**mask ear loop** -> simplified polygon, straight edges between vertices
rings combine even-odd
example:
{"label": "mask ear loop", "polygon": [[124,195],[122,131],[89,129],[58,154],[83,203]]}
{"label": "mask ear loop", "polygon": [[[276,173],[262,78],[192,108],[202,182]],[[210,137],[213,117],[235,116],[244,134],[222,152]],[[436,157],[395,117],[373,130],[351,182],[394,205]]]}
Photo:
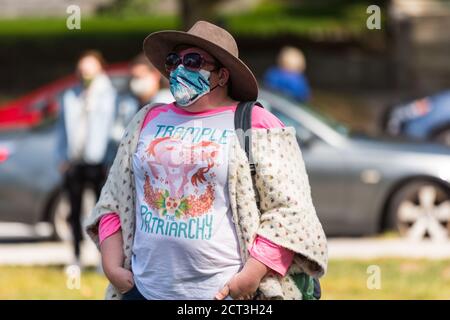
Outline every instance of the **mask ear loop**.
{"label": "mask ear loop", "polygon": [[[214,86],[214,87],[210,89],[210,93],[211,92],[218,87],[221,86],[220,81]],[[223,67],[219,65],[218,66],[209,72],[217,71],[215,70],[221,70],[219,69]]]}
{"label": "mask ear loop", "polygon": [[209,92],[211,92],[217,88],[218,86],[219,88],[219,84],[216,85],[212,88],[211,88]]}

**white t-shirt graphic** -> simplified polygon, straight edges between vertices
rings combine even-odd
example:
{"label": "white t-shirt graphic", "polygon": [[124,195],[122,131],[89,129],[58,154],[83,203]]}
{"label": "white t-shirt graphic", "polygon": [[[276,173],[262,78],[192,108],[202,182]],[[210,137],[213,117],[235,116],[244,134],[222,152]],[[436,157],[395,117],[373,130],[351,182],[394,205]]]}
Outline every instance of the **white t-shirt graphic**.
{"label": "white t-shirt graphic", "polygon": [[230,138],[234,133],[234,110],[225,108],[219,112],[190,113],[176,107],[172,104],[168,104],[151,111],[153,114],[150,122],[143,125],[136,152],[133,156],[133,167],[136,185],[136,228],[133,246],[132,269],[136,286],[146,299],[213,299],[215,295],[242,266],[237,235],[231,216],[227,185],[229,144]]}

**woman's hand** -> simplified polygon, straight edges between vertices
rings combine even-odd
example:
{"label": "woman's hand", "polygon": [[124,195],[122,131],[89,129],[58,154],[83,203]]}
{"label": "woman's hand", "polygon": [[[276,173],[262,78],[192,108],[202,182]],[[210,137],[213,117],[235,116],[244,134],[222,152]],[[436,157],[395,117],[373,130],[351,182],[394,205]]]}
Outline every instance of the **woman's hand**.
{"label": "woman's hand", "polygon": [[125,293],[133,288],[134,284],[133,276],[132,272],[122,267],[112,268],[108,273],[109,274],[105,274],[114,287],[118,289],[121,294]]}
{"label": "woman's hand", "polygon": [[240,272],[235,274],[229,282],[216,294],[215,299],[222,300],[226,298],[229,294],[234,300],[248,300],[252,299],[259,285],[260,281],[252,275],[247,273]]}
{"label": "woman's hand", "polygon": [[247,261],[242,270],[233,276],[221,290],[216,294],[215,299],[219,300],[223,300],[229,295],[235,300],[249,300],[253,298],[259,286],[261,280],[266,274],[270,269],[265,265],[259,261],[252,257],[250,257]]}

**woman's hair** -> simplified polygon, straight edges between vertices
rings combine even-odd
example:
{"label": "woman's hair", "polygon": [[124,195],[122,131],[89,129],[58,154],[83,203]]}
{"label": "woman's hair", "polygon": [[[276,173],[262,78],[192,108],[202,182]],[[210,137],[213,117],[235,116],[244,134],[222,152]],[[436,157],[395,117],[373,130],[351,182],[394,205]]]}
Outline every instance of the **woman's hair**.
{"label": "woman's hair", "polygon": [[78,59],[78,61],[82,60],[84,58],[88,57],[92,57],[96,59],[100,64],[103,67],[101,68],[105,68],[106,64],[106,59],[105,61],[104,57],[100,51],[90,49],[92,50],[87,50],[81,53],[81,54]]}

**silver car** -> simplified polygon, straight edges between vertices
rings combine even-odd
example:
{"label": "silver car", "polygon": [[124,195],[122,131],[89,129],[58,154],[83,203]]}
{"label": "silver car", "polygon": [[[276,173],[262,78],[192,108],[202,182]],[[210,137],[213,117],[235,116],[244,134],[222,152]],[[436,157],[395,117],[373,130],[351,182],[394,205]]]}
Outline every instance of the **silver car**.
{"label": "silver car", "polygon": [[[397,228],[402,235],[418,238],[427,237],[444,238],[448,236],[450,225],[450,149],[439,145],[389,141],[361,136],[353,136],[346,128],[329,120],[303,105],[299,105],[277,94],[261,90],[260,101],[287,125],[295,127],[311,183],[313,200],[319,216],[328,235],[363,235],[377,233],[388,228]],[[20,222],[35,226],[44,221],[53,227],[54,238],[67,238],[70,229],[65,224],[68,211],[67,203],[61,191],[61,177],[56,168],[56,130],[54,120],[32,129],[0,134],[0,150],[8,150],[9,156],[0,163],[0,221]]]}
{"label": "silver car", "polygon": [[387,229],[397,229],[401,235],[416,238],[430,237],[436,239],[444,239],[448,237],[450,229],[450,148],[437,144],[406,141],[398,141],[353,134],[345,127],[330,120],[309,108],[267,91],[261,91],[260,102],[287,125],[295,127],[309,176],[313,199],[319,216],[328,235],[363,235],[377,233]]}

